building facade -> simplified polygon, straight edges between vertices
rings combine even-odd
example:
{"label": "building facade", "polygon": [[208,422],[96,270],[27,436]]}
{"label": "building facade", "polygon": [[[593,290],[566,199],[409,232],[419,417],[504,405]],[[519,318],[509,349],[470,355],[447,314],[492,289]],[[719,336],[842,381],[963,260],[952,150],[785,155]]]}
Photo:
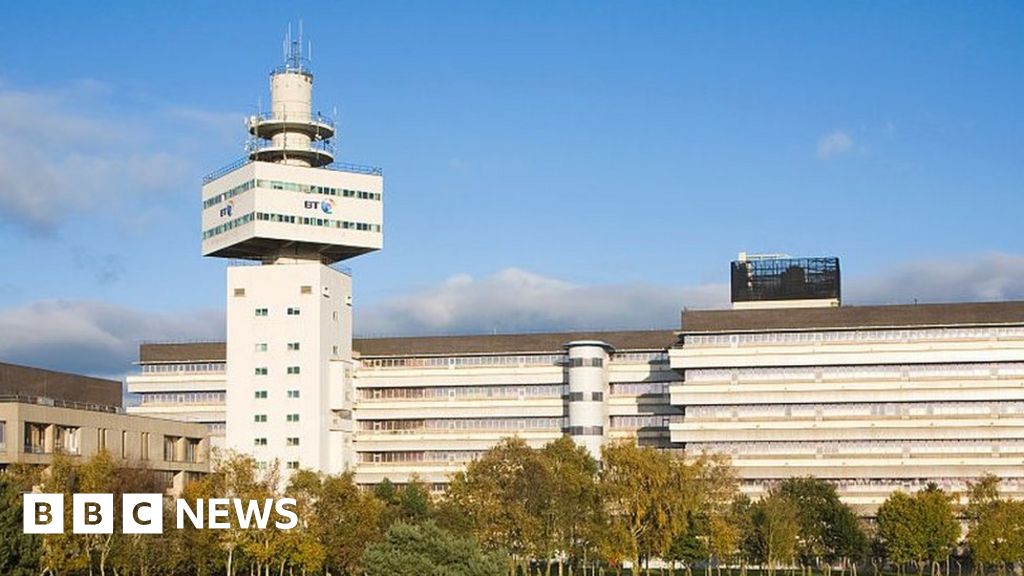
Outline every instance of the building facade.
{"label": "building facade", "polygon": [[196,479],[209,470],[207,430],[206,426],[177,421],[169,414],[162,418],[126,415],[121,405],[121,382],[112,381],[22,366],[0,363],[0,471],[14,464],[41,466],[50,466],[55,454],[61,453],[72,458],[88,458],[104,450],[128,466],[144,467],[153,471],[171,491],[180,491],[186,482]]}
{"label": "building facade", "polygon": [[[777,479],[810,474],[836,482],[844,500],[869,514],[894,489],[914,490],[932,480],[955,492],[988,472],[1000,476],[1007,492],[1024,498],[1024,301],[890,306],[845,306],[685,311],[679,331],[638,331],[354,339],[351,375],[334,380],[351,413],[352,435],[339,457],[362,485],[419,479],[441,490],[455,472],[504,437],[515,435],[538,447],[567,433],[597,455],[603,442],[633,436],[642,444],[689,455],[728,454],[746,492],[755,496]],[[224,345],[143,345],[142,358],[168,357],[171,350],[181,366]],[[287,432],[268,437],[263,459],[287,458]]]}

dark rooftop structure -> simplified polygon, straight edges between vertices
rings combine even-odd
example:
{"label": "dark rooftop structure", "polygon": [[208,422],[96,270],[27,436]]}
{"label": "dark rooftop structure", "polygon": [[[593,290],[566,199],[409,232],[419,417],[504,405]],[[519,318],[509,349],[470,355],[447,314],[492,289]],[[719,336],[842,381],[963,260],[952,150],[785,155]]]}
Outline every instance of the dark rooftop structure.
{"label": "dark rooftop structure", "polygon": [[731,302],[738,303],[791,300],[818,300],[822,299],[839,300],[841,296],[840,267],[838,257],[802,258],[775,257],[757,257],[750,259],[745,258],[731,262]]}
{"label": "dark rooftop structure", "polygon": [[0,362],[0,397],[18,397],[49,398],[60,402],[114,408],[122,408],[122,382]]}
{"label": "dark rooftop structure", "polygon": [[787,331],[913,328],[932,327],[954,327],[1024,324],[1024,301],[997,302],[825,307],[817,308],[748,309],[734,310],[685,311],[682,315],[682,334],[738,332]]}

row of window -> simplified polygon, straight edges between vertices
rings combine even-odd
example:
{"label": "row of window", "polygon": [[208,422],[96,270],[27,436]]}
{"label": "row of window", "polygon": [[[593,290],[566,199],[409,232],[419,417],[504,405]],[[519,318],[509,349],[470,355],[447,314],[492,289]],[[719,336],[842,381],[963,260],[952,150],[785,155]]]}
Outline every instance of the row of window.
{"label": "row of window", "polygon": [[426,357],[362,359],[361,366],[365,368],[407,368],[430,367],[456,367],[499,366],[530,366],[543,365],[550,366],[557,365],[563,362],[566,357],[562,354],[543,354],[539,355],[516,355],[449,357]]}
{"label": "row of window", "polygon": [[670,423],[683,422],[683,415],[679,414],[647,414],[644,415],[610,416],[610,426],[612,429],[629,430],[636,430],[644,428],[656,428],[667,429]]}
{"label": "row of window", "polygon": [[892,403],[806,404],[776,405],[698,406],[686,407],[687,419],[701,420],[761,419],[766,418],[793,419],[881,418],[896,418],[930,416],[953,417],[1024,415],[1024,402],[1007,401],[1003,402],[980,401],[976,402],[926,402]]}
{"label": "row of window", "polygon": [[776,344],[876,342],[910,342],[922,340],[983,340],[1009,338],[1024,338],[1024,327],[980,327],[978,328],[937,328],[906,330],[862,330],[803,332],[776,332],[741,334],[684,335],[684,346],[734,346]]}
{"label": "row of window", "polygon": [[823,442],[805,441],[781,442],[774,441],[758,442],[687,443],[686,447],[692,453],[704,452],[737,455],[769,454],[788,455],[845,454],[883,455],[920,454],[969,454],[1024,453],[1024,440],[1001,440],[909,440],[887,441],[882,440],[832,441]]}
{"label": "row of window", "polygon": [[190,405],[223,404],[226,400],[226,393],[222,392],[191,392],[187,393],[138,393],[139,405]]}
{"label": "row of window", "polygon": [[224,362],[208,362],[206,363],[182,363],[160,364],[145,364],[141,366],[142,373],[195,373],[224,372],[226,366]]}
{"label": "row of window", "polygon": [[[259,470],[267,470],[269,467],[268,462],[259,459],[256,463],[256,468]],[[286,461],[286,468],[289,470],[295,470],[299,469],[299,461]]]}
{"label": "row of window", "polygon": [[978,363],[972,364],[957,363],[951,364],[826,366],[818,367],[714,369],[687,369],[685,376],[686,383],[751,382],[799,382],[873,380],[902,380],[1016,378],[1024,377],[1024,363]]}
{"label": "row of window", "polygon": [[452,451],[406,451],[384,452],[365,452],[359,453],[360,463],[466,463],[481,457],[485,451],[475,450],[454,450]]}
{"label": "row of window", "polygon": [[560,398],[566,391],[567,387],[563,385],[495,385],[493,386],[450,386],[403,388],[364,388],[359,391],[361,400],[407,400],[430,399],[470,399],[479,398],[500,399],[504,398],[545,397]]}
{"label": "row of window", "polygon": [[[254,423],[266,423],[268,420],[268,416],[265,414],[254,414]],[[286,422],[292,423],[299,422],[299,414],[296,413],[286,414]]]}
{"label": "row of window", "polygon": [[[267,376],[269,373],[269,369],[266,367],[255,367],[254,372],[256,376]],[[285,369],[287,374],[292,375],[300,374],[301,371],[300,366],[289,366]]]}
{"label": "row of window", "polygon": [[[254,395],[255,399],[268,399],[268,390],[255,390]],[[300,398],[300,390],[287,390],[287,399],[296,399]]]}
{"label": "row of window", "polygon": [[261,188],[268,188],[276,190],[285,190],[306,193],[312,193],[330,196],[381,201],[381,194],[372,192],[331,187],[310,185],[280,181],[259,179],[256,185]]}
{"label": "row of window", "polygon": [[[297,437],[286,437],[286,447],[295,447],[300,445],[300,439]],[[268,439],[265,437],[258,437],[254,439],[254,446],[261,447],[268,446]]]}
{"label": "row of window", "polygon": [[251,212],[218,225],[203,232],[202,239],[205,240],[221,234],[248,223],[254,221],[254,214]]}
{"label": "row of window", "polygon": [[250,180],[212,197],[203,202],[203,209],[209,208],[253,188],[264,188],[276,190],[285,190],[306,193],[312,193],[330,196],[380,201],[383,196],[379,193],[331,187],[308,185],[281,181],[260,179],[258,180]]}
{"label": "row of window", "polygon": [[[255,352],[266,352],[270,349],[267,343],[256,343],[254,347]],[[297,351],[301,349],[300,342],[288,342],[287,345],[287,351]]]}
{"label": "row of window", "polygon": [[256,184],[254,180],[249,180],[226,191],[210,198],[203,202],[203,210],[216,205],[223,201],[227,200],[244,192],[255,187]]}
{"label": "row of window", "polygon": [[463,430],[499,431],[510,430],[561,430],[565,424],[565,417],[526,417],[522,418],[480,418],[446,419],[398,420],[367,420],[359,422],[360,429],[367,431],[407,432],[421,432]]}
{"label": "row of window", "polygon": [[296,224],[359,231],[381,232],[381,226],[378,224],[337,220],[328,218],[308,217],[271,213],[266,213],[260,212],[256,214],[256,220],[270,222]]}
{"label": "row of window", "polygon": [[572,402],[593,401],[598,402],[603,401],[604,397],[603,392],[593,392],[589,393],[579,392],[573,392],[568,394],[568,400]]}
{"label": "row of window", "polygon": [[566,364],[569,368],[582,367],[603,367],[604,363],[603,358],[569,358]]}

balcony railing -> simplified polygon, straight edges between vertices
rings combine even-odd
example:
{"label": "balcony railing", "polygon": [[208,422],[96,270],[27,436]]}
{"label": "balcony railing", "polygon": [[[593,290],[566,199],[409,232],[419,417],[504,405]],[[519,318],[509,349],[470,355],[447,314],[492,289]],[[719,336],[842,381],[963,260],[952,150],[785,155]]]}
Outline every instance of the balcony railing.
{"label": "balcony railing", "polygon": [[[383,173],[382,168],[372,166],[336,161],[322,168],[330,170],[357,174],[381,176]],[[253,161],[248,156],[244,156],[233,161],[226,165],[211,172],[202,178],[202,182],[204,185],[218,179],[227,174],[247,165]]]}
{"label": "balcony railing", "polygon": [[121,413],[122,409],[117,406],[103,405],[62,400],[46,397],[26,395],[22,395],[0,394],[0,403],[9,402],[15,402],[25,404],[32,404],[55,407],[111,413]]}

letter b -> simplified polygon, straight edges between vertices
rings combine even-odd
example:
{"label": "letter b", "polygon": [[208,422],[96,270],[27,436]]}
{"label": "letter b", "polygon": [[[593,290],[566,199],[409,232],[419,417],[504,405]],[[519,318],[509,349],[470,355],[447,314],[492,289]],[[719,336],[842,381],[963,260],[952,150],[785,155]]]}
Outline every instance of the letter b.
{"label": "letter b", "polygon": [[73,532],[79,534],[109,534],[113,532],[114,522],[113,517],[114,513],[113,494],[73,494]]}
{"label": "letter b", "polygon": [[24,494],[23,499],[23,533],[28,534],[59,534],[64,532],[64,501],[63,494]]}

